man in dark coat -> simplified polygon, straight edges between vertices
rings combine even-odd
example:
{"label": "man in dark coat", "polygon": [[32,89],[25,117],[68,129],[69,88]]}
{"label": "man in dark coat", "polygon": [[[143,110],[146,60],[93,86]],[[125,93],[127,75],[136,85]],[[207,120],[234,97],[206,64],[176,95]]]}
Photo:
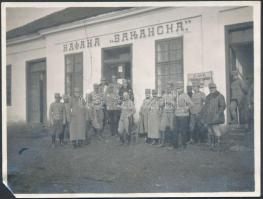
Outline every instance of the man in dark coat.
{"label": "man in dark coat", "polygon": [[220,138],[222,133],[220,129],[219,125],[225,123],[225,118],[224,111],[226,107],[226,104],[224,96],[219,92],[218,92],[216,88],[216,84],[212,82],[213,83],[209,83],[209,90],[210,92],[206,98],[205,103],[201,112],[201,118],[203,122],[208,129],[208,139],[210,147],[213,151],[213,149],[219,147],[220,142]]}

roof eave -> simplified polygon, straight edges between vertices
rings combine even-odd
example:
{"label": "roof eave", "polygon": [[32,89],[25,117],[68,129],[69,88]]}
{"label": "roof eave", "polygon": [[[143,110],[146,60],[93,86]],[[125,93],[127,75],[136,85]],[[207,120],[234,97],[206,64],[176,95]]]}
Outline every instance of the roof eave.
{"label": "roof eave", "polygon": [[136,7],[130,9],[118,11],[113,12],[99,15],[97,16],[82,20],[77,21],[70,23],[65,24],[58,26],[45,29],[43,29],[34,34],[19,36],[21,37],[17,37],[7,40],[7,46],[16,44],[36,39],[38,39],[46,35],[55,33],[68,30],[85,26],[94,24],[108,21],[133,15],[158,9],[162,8],[164,7]]}

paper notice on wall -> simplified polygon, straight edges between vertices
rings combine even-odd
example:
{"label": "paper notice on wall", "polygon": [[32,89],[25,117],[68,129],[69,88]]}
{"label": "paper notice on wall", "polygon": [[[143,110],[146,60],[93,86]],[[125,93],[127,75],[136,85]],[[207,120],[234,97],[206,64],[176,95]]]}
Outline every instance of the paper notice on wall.
{"label": "paper notice on wall", "polygon": [[118,72],[121,73],[123,72],[123,67],[122,66],[118,66]]}
{"label": "paper notice on wall", "polygon": [[187,84],[190,85],[196,85],[196,84],[200,85],[200,88],[208,87],[208,84],[213,81],[213,72],[211,71],[207,72],[197,73],[193,73],[187,74],[187,82],[188,80]]}

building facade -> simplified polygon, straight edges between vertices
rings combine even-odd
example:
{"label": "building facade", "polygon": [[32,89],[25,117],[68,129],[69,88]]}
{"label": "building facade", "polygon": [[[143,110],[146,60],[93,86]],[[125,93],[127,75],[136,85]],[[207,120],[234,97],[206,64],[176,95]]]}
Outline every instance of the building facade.
{"label": "building facade", "polygon": [[[109,81],[114,74],[120,79],[124,78],[130,80],[134,92],[136,109],[139,110],[144,98],[144,90],[148,88],[152,89],[156,88],[160,95],[168,81],[178,82],[183,80],[185,87],[189,82],[189,74],[196,73],[202,75],[209,72],[212,79],[217,85],[218,89],[225,97],[229,106],[230,100],[231,71],[238,70],[242,79],[253,79],[253,7],[245,6],[223,7],[137,7],[109,12],[79,20],[42,29],[32,33],[18,36],[7,39],[7,69],[8,74],[7,89],[7,121],[45,122],[49,119],[47,114],[49,105],[53,100],[55,92],[71,94],[73,87],[80,87],[83,95],[92,91],[93,83],[99,83],[102,77]],[[208,92],[206,86],[203,91]]]}

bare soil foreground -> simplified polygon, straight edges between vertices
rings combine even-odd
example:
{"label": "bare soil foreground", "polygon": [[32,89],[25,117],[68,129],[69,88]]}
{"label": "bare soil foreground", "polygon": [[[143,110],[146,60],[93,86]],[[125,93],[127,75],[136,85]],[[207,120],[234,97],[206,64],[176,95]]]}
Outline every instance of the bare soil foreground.
{"label": "bare soil foreground", "polygon": [[91,143],[80,148],[73,149],[72,145],[67,145],[54,148],[51,148],[51,139],[47,129],[40,127],[31,127],[24,125],[17,125],[8,127],[8,183],[14,193],[123,193],[146,192],[218,192],[241,191],[254,191],[254,164],[252,135],[241,136],[238,132],[233,133],[229,132],[223,136],[222,150],[216,152],[210,151],[205,144],[199,145],[188,145],[185,151],[169,150],[145,143],[143,138],[138,138],[137,141],[129,146],[119,146],[119,138],[110,136],[106,128],[104,135],[104,140],[100,141],[93,135]]}

